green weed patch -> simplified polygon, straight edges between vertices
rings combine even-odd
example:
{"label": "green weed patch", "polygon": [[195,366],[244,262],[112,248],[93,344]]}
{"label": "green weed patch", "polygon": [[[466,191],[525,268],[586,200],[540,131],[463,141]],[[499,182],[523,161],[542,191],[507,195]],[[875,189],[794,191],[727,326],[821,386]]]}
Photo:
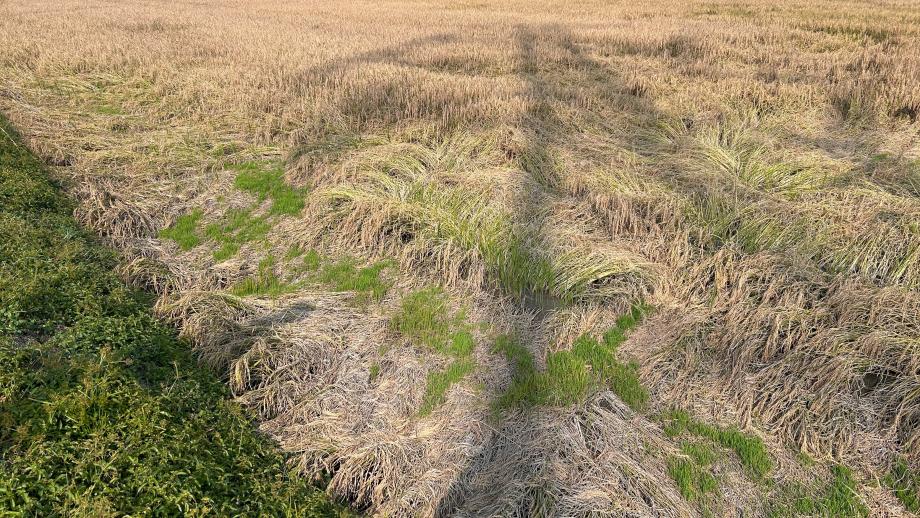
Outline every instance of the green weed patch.
{"label": "green weed patch", "polygon": [[308,271],[317,271],[320,267],[322,262],[322,258],[316,250],[311,249],[303,255],[303,268]]}
{"label": "green weed patch", "polygon": [[[232,167],[239,172],[234,182],[236,188],[256,195],[260,202],[270,198],[272,203],[267,215],[254,215],[257,205],[244,209],[230,209],[219,222],[208,224],[204,230],[204,237],[217,242],[218,248],[213,253],[214,259],[219,262],[235,256],[243,245],[265,239],[273,224],[271,216],[299,214],[303,208],[306,191],[289,186],[283,182],[283,170],[278,163],[266,168],[259,162],[249,162]],[[176,241],[182,250],[189,250],[201,244],[202,235],[198,227],[202,214],[201,209],[194,209],[191,213],[181,216],[174,225],[161,231],[159,237]]]}
{"label": "green weed patch", "polygon": [[392,327],[401,334],[409,338],[415,343],[446,355],[450,354],[449,347],[453,340],[453,330],[463,325],[463,317],[459,315],[452,316],[448,304],[447,297],[440,288],[427,288],[409,294],[403,300],[399,311],[391,320]]}
{"label": "green weed patch", "polygon": [[294,286],[278,277],[274,272],[275,260],[274,256],[269,255],[261,261],[258,266],[258,270],[256,274],[243,280],[231,288],[231,292],[235,295],[242,297],[254,295],[263,296],[276,297],[293,290]]}
{"label": "green weed patch", "polygon": [[850,470],[843,465],[836,465],[831,468],[832,479],[822,487],[816,490],[810,489],[798,484],[786,488],[778,501],[771,506],[769,514],[772,518],[782,518],[800,516],[820,516],[854,518],[861,518],[869,516],[869,510],[860,498],[857,489],[857,485]]}
{"label": "green weed patch", "polygon": [[104,104],[95,107],[94,111],[99,114],[104,115],[115,116],[120,115],[124,115],[124,112],[122,108],[118,106],[108,104]]}
{"label": "green weed patch", "polygon": [[475,369],[475,364],[471,358],[459,358],[447,366],[444,371],[430,373],[427,379],[426,389],[419,412],[422,416],[430,414],[432,410],[446,399],[446,392],[452,385],[460,381]]}
{"label": "green weed patch", "polygon": [[694,502],[698,504],[704,516],[711,516],[713,511],[709,510],[714,504],[718,495],[719,486],[716,478],[712,472],[711,465],[719,456],[708,444],[685,442],[680,446],[684,456],[669,456],[666,461],[668,474],[675,482],[682,496],[689,502]]}
{"label": "green weed patch", "polygon": [[161,230],[158,237],[175,241],[182,250],[189,250],[200,244],[201,238],[198,233],[197,226],[202,214],[201,210],[197,209],[190,213],[179,217],[175,223],[169,228]]}
{"label": "green weed patch", "polygon": [[380,301],[389,289],[392,283],[381,277],[383,271],[394,266],[394,261],[381,261],[368,266],[359,268],[353,258],[346,257],[342,260],[324,265],[318,275],[318,280],[325,284],[331,285],[335,291],[353,291],[359,294],[362,298]]}
{"label": "green weed patch", "polygon": [[718,482],[708,469],[709,463],[702,464],[694,457],[686,458],[672,456],[667,459],[667,472],[675,482],[682,496],[690,502],[701,502],[718,491]]}
{"label": "green weed patch", "polygon": [[251,209],[241,210],[234,209],[228,212],[221,222],[208,225],[205,232],[208,237],[220,244],[213,254],[214,259],[219,262],[230,258],[236,255],[242,245],[252,242],[264,240],[271,228],[270,222],[263,216],[253,216]]}
{"label": "green weed patch", "polygon": [[[325,285],[333,291],[342,292],[350,291],[354,292],[358,301],[364,303],[372,301],[379,302],[389,290],[393,282],[385,276],[384,272],[395,267],[396,263],[392,260],[383,260],[361,267],[356,259],[348,256],[337,260],[322,257],[315,249],[304,251],[297,247],[291,247],[284,258],[291,263],[294,277],[304,273],[306,277],[301,284],[314,283]],[[299,263],[294,261],[300,259]]]}
{"label": "green weed patch", "polygon": [[234,181],[235,188],[255,194],[261,202],[270,198],[272,202],[269,212],[272,215],[298,215],[305,205],[304,197],[307,192],[303,189],[297,189],[288,185],[284,181],[284,172],[281,164],[266,164],[258,162],[245,162],[231,167],[239,173]]}
{"label": "green weed patch", "polygon": [[284,259],[288,261],[294,260],[303,256],[305,252],[301,248],[300,246],[296,245],[291,245],[288,250],[285,254]]}
{"label": "green weed patch", "polygon": [[723,429],[694,419],[689,413],[679,410],[674,410],[665,415],[665,434],[670,437],[676,437],[685,433],[709,439],[725,448],[733,450],[749,474],[758,480],[763,479],[772,468],[772,461],[763,443],[759,438],[742,432],[735,428]]}
{"label": "green weed patch", "polygon": [[616,356],[618,347],[626,338],[627,333],[638,325],[644,313],[648,311],[647,306],[636,305],[629,313],[618,319],[616,326],[607,331],[601,341],[587,335],[578,338],[570,350],[554,352],[548,355],[545,371],[541,372],[536,369],[531,352],[510,337],[502,336],[497,339],[493,351],[502,354],[512,363],[514,370],[511,386],[501,395],[496,403],[499,408],[545,405],[569,405],[584,400],[591,390],[601,387],[609,388],[622,400],[635,410],[643,409],[648,399],[648,391],[640,384],[636,365],[621,363]]}
{"label": "green weed patch", "polygon": [[428,288],[411,293],[404,298],[399,311],[391,320],[391,324],[396,331],[409,338],[416,344],[455,359],[442,371],[429,373],[420,413],[425,416],[445,400],[447,392],[452,385],[460,381],[475,369],[475,363],[472,357],[475,341],[462,313],[451,315],[446,295],[439,288]]}
{"label": "green weed patch", "polygon": [[705,495],[717,489],[717,483],[710,473],[699,468],[699,466],[689,460],[677,457],[669,457],[667,460],[667,470],[669,475],[675,482],[682,496],[689,501],[698,501]]}
{"label": "green weed patch", "polygon": [[369,380],[372,381],[376,379],[379,376],[380,372],[380,367],[379,363],[375,363],[370,366],[369,371]]}
{"label": "green weed patch", "polygon": [[882,480],[883,484],[891,489],[894,494],[902,503],[907,510],[913,513],[920,513],[920,473],[910,470],[908,466],[904,460],[900,459]]}

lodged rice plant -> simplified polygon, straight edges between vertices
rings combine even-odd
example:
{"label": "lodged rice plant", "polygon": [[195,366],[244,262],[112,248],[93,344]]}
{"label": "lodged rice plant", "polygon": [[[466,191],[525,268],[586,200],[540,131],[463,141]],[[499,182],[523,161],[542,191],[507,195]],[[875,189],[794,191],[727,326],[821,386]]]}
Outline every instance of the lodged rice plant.
{"label": "lodged rice plant", "polygon": [[[656,0],[642,3],[540,1],[412,2],[279,1],[173,3],[25,0],[0,6],[0,108],[74,199],[74,216],[121,253],[115,271],[156,298],[157,315],[175,325],[203,362],[218,371],[239,401],[258,412],[261,430],[292,455],[291,467],[327,483],[327,493],[373,515],[408,516],[894,515],[915,510],[918,463],[918,284],[920,280],[920,149],[917,138],[920,30],[910,2],[853,2]],[[46,286],[33,285],[0,313],[5,326],[19,325],[26,306],[43,304]],[[656,309],[635,322],[618,321],[640,299]]]}

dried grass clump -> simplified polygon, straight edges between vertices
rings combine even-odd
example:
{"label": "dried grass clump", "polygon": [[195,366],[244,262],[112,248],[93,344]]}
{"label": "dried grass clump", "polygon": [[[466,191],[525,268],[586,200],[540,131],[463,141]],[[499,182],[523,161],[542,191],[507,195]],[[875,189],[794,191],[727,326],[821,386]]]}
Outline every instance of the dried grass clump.
{"label": "dried grass clump", "polygon": [[[818,455],[846,456],[848,450],[858,448],[865,435],[875,432],[907,444],[916,441],[915,432],[904,425],[915,417],[917,409],[910,394],[918,388],[916,370],[920,356],[911,344],[918,332],[914,311],[918,303],[916,295],[896,288],[878,289],[850,279],[828,277],[806,267],[782,262],[767,254],[748,257],[722,253],[697,268],[695,275],[716,281],[708,285],[711,294],[706,304],[690,310],[690,315],[672,314],[671,348],[659,348],[646,367],[651,382],[666,391],[691,393],[698,378],[722,379],[732,394],[721,396],[735,402],[744,420],[756,420],[797,446]],[[709,364],[716,358],[722,359],[718,364]]]}
{"label": "dried grass clump", "polygon": [[655,452],[672,448],[655,428],[635,418],[628,406],[606,392],[571,410],[552,412],[538,417],[523,415],[503,423],[492,442],[473,459],[466,473],[459,477],[451,494],[442,501],[440,512],[446,515],[475,516],[498,515],[519,517],[541,515],[564,516],[620,516],[625,515],[686,516],[695,513],[673,488],[659,483],[665,476],[665,465]]}
{"label": "dried grass clump", "polygon": [[828,94],[831,102],[842,116],[856,120],[889,116],[904,118],[914,123],[920,115],[920,88],[917,83],[920,78],[920,68],[913,57],[919,48],[915,39],[907,46],[884,43],[866,48],[849,62],[836,64],[829,72],[830,89]]}
{"label": "dried grass clump", "polygon": [[219,292],[190,290],[182,293],[161,298],[155,308],[156,312],[163,317],[174,322],[180,330],[180,336],[195,342],[195,350],[201,360],[216,369],[222,370],[251,347],[252,343],[265,329],[254,320],[259,316],[259,307],[231,295]]}
{"label": "dried grass clump", "polygon": [[359,183],[342,185],[317,191],[314,198],[319,203],[311,208],[311,216],[320,224],[308,229],[307,241],[315,242],[332,229],[343,230],[338,238],[340,246],[362,249],[381,256],[398,256],[421,269],[434,267],[451,284],[465,281],[485,288],[487,278],[512,293],[544,293],[565,300],[606,297],[623,291],[616,286],[635,285],[636,280],[651,276],[648,265],[625,253],[612,253],[580,247],[571,243],[543,243],[554,252],[530,248],[534,242],[539,242],[538,229],[516,223],[506,206],[489,202],[487,193],[432,182],[419,173],[408,173],[408,180],[374,171],[364,174]]}
{"label": "dried grass clump", "polygon": [[154,237],[161,225],[152,215],[149,207],[138,206],[137,202],[127,200],[115,190],[111,184],[99,183],[86,179],[82,183],[78,195],[81,200],[75,215],[78,221],[102,234],[117,245],[124,245],[129,240]]}

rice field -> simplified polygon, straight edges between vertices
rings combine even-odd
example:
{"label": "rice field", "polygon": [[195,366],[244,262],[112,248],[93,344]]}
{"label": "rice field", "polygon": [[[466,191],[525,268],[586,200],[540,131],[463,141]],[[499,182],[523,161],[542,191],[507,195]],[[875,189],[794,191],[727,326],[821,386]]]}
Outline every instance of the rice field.
{"label": "rice field", "polygon": [[325,492],[359,512],[385,516],[914,516],[920,509],[920,13],[914,1],[620,1],[496,0],[275,1],[27,0],[0,4],[0,109],[76,200],[75,217],[120,252],[118,273],[134,286],[156,294],[156,316],[176,326],[202,362],[217,371],[304,476],[328,482]]}

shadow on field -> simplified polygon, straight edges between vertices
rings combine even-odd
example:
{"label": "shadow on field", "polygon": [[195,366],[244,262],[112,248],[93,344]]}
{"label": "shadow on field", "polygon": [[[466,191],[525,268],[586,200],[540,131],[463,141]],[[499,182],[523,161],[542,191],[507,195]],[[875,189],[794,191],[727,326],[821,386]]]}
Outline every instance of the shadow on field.
{"label": "shadow on field", "polygon": [[[528,245],[534,253],[544,252],[554,230],[549,219],[550,207],[556,200],[571,196],[563,183],[560,160],[555,151],[558,147],[578,145],[587,139],[583,127],[609,128],[600,108],[609,109],[611,104],[644,122],[658,117],[650,103],[632,93],[621,75],[587,53],[572,33],[560,24],[540,26],[518,26],[515,31],[516,73],[527,85],[528,106],[514,123],[520,141],[508,154],[526,175],[515,200],[516,220],[530,227],[534,241]],[[564,490],[574,491],[580,466],[569,466],[567,445],[572,443],[546,433],[554,428],[540,424],[555,420],[572,419],[572,413],[561,409],[524,408],[504,410],[488,441],[452,484],[451,488],[438,505],[436,516],[540,516],[565,514],[574,510],[569,503],[563,510],[554,506]],[[561,302],[541,293],[524,293],[522,308],[534,316],[534,329],[541,329]],[[596,460],[605,454],[587,444],[590,453]],[[587,120],[572,120],[572,114],[587,111]],[[522,336],[531,343],[546,343],[538,337]],[[533,351],[541,364],[545,351]],[[565,482],[559,470],[571,470]],[[596,141],[604,146],[605,134]],[[616,133],[629,135],[629,131],[620,130]]]}
{"label": "shadow on field", "polygon": [[457,39],[456,35],[445,33],[440,33],[421,37],[413,38],[403,43],[386,47],[377,47],[372,50],[356,54],[341,60],[331,60],[319,66],[308,68],[303,75],[305,80],[323,80],[334,70],[346,70],[353,67],[357,67],[368,64],[392,62],[397,61],[405,55],[422,48],[451,43]]}
{"label": "shadow on field", "polygon": [[[513,31],[514,73],[524,86],[524,109],[511,120],[513,135],[505,153],[522,176],[512,203],[516,221],[527,228],[527,251],[543,257],[555,232],[550,216],[553,204],[572,197],[571,187],[564,184],[563,168],[580,166],[561,162],[571,157],[558,154],[560,147],[573,152],[593,167],[609,167],[609,147],[638,145],[638,132],[615,126],[620,121],[648,121],[658,116],[646,100],[634,94],[624,76],[584,49],[594,43],[577,39],[565,26],[553,24],[536,26],[518,25]],[[483,425],[492,429],[481,449],[454,479],[445,496],[437,503],[436,516],[536,516],[568,514],[590,505],[565,492],[576,492],[580,469],[607,475],[602,466],[609,466],[609,452],[583,438],[561,440],[557,431],[581,419],[583,410],[555,408],[503,409],[503,415]],[[410,55],[456,41],[457,35],[437,34],[358,54],[304,71],[303,76],[307,82],[323,81],[330,76],[335,79],[357,67],[391,64],[424,67],[425,63],[414,65]],[[411,101],[407,95],[391,95],[405,86],[400,75],[395,75],[384,82],[347,97],[341,106],[355,133],[362,124],[383,126],[406,115],[404,103]],[[524,291],[521,308],[534,319],[527,329],[542,330],[562,303],[535,288]],[[429,105],[416,117],[435,119],[456,103],[448,92]],[[520,336],[525,343],[546,344],[544,336]],[[576,459],[591,458],[598,466],[578,465]],[[611,479],[624,476],[619,470],[607,468]],[[625,115],[612,122],[606,116],[612,112]],[[536,350],[534,356],[540,364],[546,351]],[[474,122],[487,125],[496,121],[483,119]],[[329,145],[320,150],[328,154]]]}

